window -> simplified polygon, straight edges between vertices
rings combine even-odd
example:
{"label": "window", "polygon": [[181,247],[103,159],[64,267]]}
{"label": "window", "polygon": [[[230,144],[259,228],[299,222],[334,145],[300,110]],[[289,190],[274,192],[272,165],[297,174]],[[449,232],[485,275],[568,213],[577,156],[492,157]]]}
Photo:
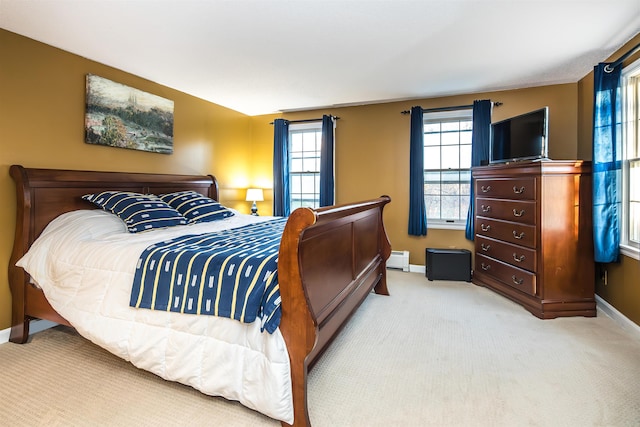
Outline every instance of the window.
{"label": "window", "polygon": [[623,147],[623,193],[622,202],[623,202],[621,232],[621,252],[636,259],[640,259],[640,61],[637,61],[624,69],[622,74],[623,84],[623,131],[622,135]]}
{"label": "window", "polygon": [[321,142],[322,138],[322,122],[317,122],[300,124],[291,124],[289,128],[290,195],[291,211],[299,207],[308,207],[315,208],[319,207]]}
{"label": "window", "polygon": [[465,228],[470,196],[472,115],[472,109],[441,112],[425,112],[423,117],[424,125],[424,172],[425,202],[429,228],[446,228],[461,229]]}

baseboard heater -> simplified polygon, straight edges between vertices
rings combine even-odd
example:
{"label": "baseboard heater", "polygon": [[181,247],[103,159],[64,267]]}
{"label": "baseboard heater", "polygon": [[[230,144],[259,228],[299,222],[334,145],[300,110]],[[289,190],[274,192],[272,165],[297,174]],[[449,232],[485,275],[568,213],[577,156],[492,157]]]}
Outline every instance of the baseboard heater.
{"label": "baseboard heater", "polygon": [[409,272],[409,251],[392,251],[390,256],[387,262],[387,268],[400,269],[405,272]]}

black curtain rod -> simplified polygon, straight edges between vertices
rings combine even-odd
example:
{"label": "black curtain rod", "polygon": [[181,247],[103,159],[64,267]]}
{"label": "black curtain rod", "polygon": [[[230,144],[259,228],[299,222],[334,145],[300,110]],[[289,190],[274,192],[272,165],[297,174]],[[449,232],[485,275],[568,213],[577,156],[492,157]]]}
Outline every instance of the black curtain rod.
{"label": "black curtain rod", "polygon": [[[434,112],[451,111],[465,109],[469,109],[473,108],[473,104],[469,104],[471,105],[465,105],[445,107],[439,107],[427,109],[423,109],[423,112]],[[493,105],[497,107],[502,105],[502,103],[500,102],[494,102]],[[410,114],[410,110],[405,110],[400,113],[404,114]]]}
{"label": "black curtain rod", "polygon": [[[322,121],[322,118],[315,118],[317,119],[313,119],[293,120],[286,120],[290,123],[298,123],[315,122]],[[329,116],[331,117],[335,120],[339,120],[341,118],[337,116]],[[268,123],[272,125],[273,125],[273,122]]]}
{"label": "black curtain rod", "polygon": [[604,70],[605,72],[610,73],[614,70],[614,68],[621,64],[625,60],[639,49],[640,49],[640,43],[637,44],[637,45],[632,48],[623,55],[616,61],[612,63],[605,65]]}

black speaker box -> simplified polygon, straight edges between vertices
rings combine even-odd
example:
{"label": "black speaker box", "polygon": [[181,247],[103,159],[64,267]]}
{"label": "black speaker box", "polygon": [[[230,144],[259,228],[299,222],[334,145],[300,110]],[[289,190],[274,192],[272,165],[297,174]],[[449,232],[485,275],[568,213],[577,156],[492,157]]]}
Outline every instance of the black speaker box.
{"label": "black speaker box", "polygon": [[464,249],[444,249],[426,248],[426,276],[428,280],[432,280],[471,281],[471,251]]}

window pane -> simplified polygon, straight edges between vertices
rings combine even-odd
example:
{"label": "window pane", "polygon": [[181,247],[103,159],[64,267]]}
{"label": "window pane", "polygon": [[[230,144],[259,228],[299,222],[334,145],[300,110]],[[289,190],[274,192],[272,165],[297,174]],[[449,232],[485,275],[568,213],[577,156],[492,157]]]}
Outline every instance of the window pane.
{"label": "window pane", "polygon": [[425,171],[425,184],[427,183],[436,184],[440,184],[441,172],[439,171]]}
{"label": "window pane", "polygon": [[440,126],[436,125],[435,115],[425,115],[425,145],[424,152],[425,182],[425,202],[427,209],[427,217],[431,219],[454,220],[462,221],[466,219],[469,204],[471,153],[471,139],[472,121],[468,117],[468,111],[460,118],[452,118],[449,113],[446,119],[440,120]]}
{"label": "window pane", "polygon": [[460,187],[458,183],[443,183],[441,187],[441,193],[443,196],[448,195],[454,195],[456,196],[460,194]]}
{"label": "window pane", "polygon": [[436,123],[425,123],[424,126],[424,131],[425,133],[432,132],[439,133],[440,131],[440,123],[438,122]]}
{"label": "window pane", "polygon": [[442,145],[459,145],[459,134],[460,133],[457,132],[453,133],[442,133]]}
{"label": "window pane", "polygon": [[314,157],[306,157],[302,162],[302,171],[307,172],[317,172],[316,165],[316,158]]}
{"label": "window pane", "polygon": [[443,122],[442,125],[442,132],[451,131],[456,131],[456,133],[460,130],[460,126],[458,121],[454,121],[456,122]]}
{"label": "window pane", "polygon": [[440,196],[441,192],[441,185],[438,181],[438,183],[431,183],[425,184],[425,195],[436,196]]}
{"label": "window pane", "polygon": [[424,145],[427,146],[439,146],[440,144],[440,134],[438,133],[425,133],[424,138]]}
{"label": "window pane", "polygon": [[460,208],[459,203],[459,196],[451,196],[443,195],[441,198],[441,219],[456,219],[460,218],[459,212]]}
{"label": "window pane", "polygon": [[425,202],[427,214],[427,218],[440,218],[440,197],[438,196],[425,195]]}
{"label": "window pane", "polygon": [[629,241],[640,245],[640,159],[636,159],[629,162],[629,217],[628,221],[629,231]]}
{"label": "window pane", "polygon": [[291,190],[290,188],[291,193],[300,193],[302,188],[301,181],[301,177],[298,175],[293,175],[293,173],[290,177],[291,185]]}
{"label": "window pane", "polygon": [[305,193],[312,193],[313,195],[315,188],[315,180],[313,175],[303,175],[301,178],[302,192]]}
{"label": "window pane", "polygon": [[623,223],[621,239],[622,244],[640,249],[640,158],[640,102],[640,61],[636,61],[622,70],[625,88],[623,95],[624,106],[623,115],[623,126],[622,139],[624,146],[623,152],[624,156],[623,171],[624,182],[623,203]]}
{"label": "window pane", "polygon": [[298,152],[302,151],[302,134],[300,133],[292,133],[291,136],[291,152]]}
{"label": "window pane", "polygon": [[468,198],[470,195],[470,190],[471,186],[469,182],[468,181],[466,182],[461,182],[460,185],[460,194],[464,196],[468,199]]}
{"label": "window pane", "polygon": [[461,145],[460,148],[460,168],[469,169],[470,169],[471,165],[471,145]]}
{"label": "window pane", "polygon": [[315,151],[316,149],[316,133],[314,132],[304,132],[303,135],[303,150],[306,151]]}
{"label": "window pane", "polygon": [[299,172],[303,171],[302,164],[302,159],[297,159],[293,158],[291,159],[290,172]]}
{"label": "window pane", "polygon": [[319,207],[319,180],[321,137],[322,134],[318,123],[318,127],[311,127],[303,130],[299,129],[290,130],[290,162],[291,208],[294,209],[301,206],[310,207]]}
{"label": "window pane", "polygon": [[460,180],[460,172],[457,170],[443,170],[441,174],[441,179],[443,183],[454,183],[457,185]]}
{"label": "window pane", "polygon": [[472,140],[472,132],[470,131],[466,131],[464,132],[460,132],[460,144],[468,144],[470,147]]}
{"label": "window pane", "polygon": [[640,244],[640,203],[636,202],[631,202],[629,208],[630,215],[629,232],[629,241],[636,244]]}
{"label": "window pane", "polygon": [[440,169],[440,146],[436,147],[425,147],[424,152],[424,169]]}
{"label": "window pane", "polygon": [[460,149],[458,145],[454,146],[442,146],[442,169],[448,169],[452,168],[457,169],[460,167]]}

